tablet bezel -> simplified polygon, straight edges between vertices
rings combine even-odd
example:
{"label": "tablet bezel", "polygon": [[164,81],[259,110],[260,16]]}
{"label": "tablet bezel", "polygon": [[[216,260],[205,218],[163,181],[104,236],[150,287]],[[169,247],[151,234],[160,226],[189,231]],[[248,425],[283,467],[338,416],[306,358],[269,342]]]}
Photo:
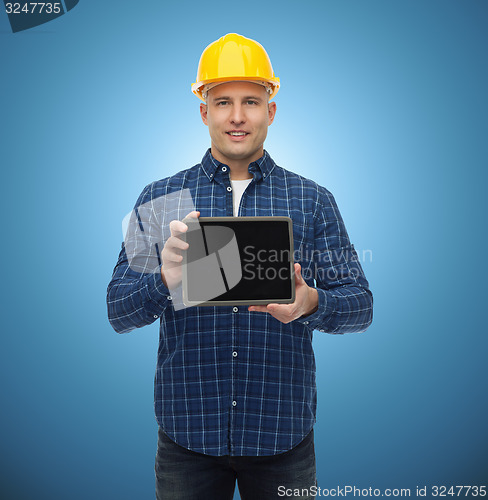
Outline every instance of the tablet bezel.
{"label": "tablet bezel", "polygon": [[267,222],[280,221],[284,221],[288,222],[289,245],[290,253],[291,298],[282,299],[252,299],[230,300],[208,301],[202,302],[189,300],[188,295],[187,269],[186,252],[183,252],[182,271],[182,296],[184,305],[188,307],[197,306],[227,306],[250,305],[264,305],[274,303],[288,304],[295,302],[295,283],[294,260],[293,227],[292,218],[285,216],[242,216],[240,217],[199,217],[198,222],[210,222],[215,223],[224,222],[235,222],[239,223],[244,222],[262,221]]}

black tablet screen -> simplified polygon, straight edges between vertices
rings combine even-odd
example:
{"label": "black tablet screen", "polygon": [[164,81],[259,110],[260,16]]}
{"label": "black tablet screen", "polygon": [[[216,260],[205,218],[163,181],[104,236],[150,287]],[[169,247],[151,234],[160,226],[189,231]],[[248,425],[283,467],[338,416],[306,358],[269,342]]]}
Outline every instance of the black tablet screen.
{"label": "black tablet screen", "polygon": [[[293,256],[291,245],[289,228],[291,228],[287,220],[269,220],[265,221],[253,220],[206,221],[203,217],[200,221],[200,231],[188,231],[186,238],[190,246],[187,252],[188,262],[194,262],[203,257],[216,253],[220,276],[225,292],[210,299],[205,294],[206,290],[194,283],[196,273],[189,272],[187,278],[187,291],[189,300],[210,302],[219,301],[265,300],[271,302],[275,300],[292,298],[291,268],[290,264]],[[225,256],[224,248],[230,248],[232,242],[236,257],[231,260]],[[236,285],[236,275],[240,277]],[[240,272],[235,268],[240,265]]]}

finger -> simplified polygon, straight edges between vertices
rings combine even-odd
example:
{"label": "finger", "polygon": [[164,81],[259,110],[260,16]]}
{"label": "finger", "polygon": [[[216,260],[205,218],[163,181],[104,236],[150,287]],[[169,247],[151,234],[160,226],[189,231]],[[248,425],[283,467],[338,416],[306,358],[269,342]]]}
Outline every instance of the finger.
{"label": "finger", "polygon": [[253,306],[249,306],[248,310],[250,311],[259,312],[268,312],[267,307],[268,306],[262,305],[251,305]]}
{"label": "finger", "polygon": [[301,273],[301,266],[299,263],[295,263],[294,266],[295,276],[295,280],[296,284],[304,283],[304,279]]}
{"label": "finger", "polygon": [[175,252],[170,251],[165,253],[164,252],[163,261],[165,264],[172,263],[181,263],[183,260],[183,256]]}
{"label": "finger", "polygon": [[[258,312],[265,312],[271,315],[272,317],[285,324],[290,322],[293,318],[290,315],[289,311],[284,309],[286,305],[280,304],[269,304],[266,306],[258,306],[259,308]],[[256,307],[255,305],[251,307]]]}
{"label": "finger", "polygon": [[187,225],[189,224],[198,223],[198,218],[200,214],[200,212],[198,211],[192,211],[183,218],[182,222]]}
{"label": "finger", "polygon": [[288,308],[288,304],[281,304],[271,303],[273,304],[261,305],[254,305],[249,307],[248,310],[251,311],[274,313],[277,312],[282,312],[286,313]]}
{"label": "finger", "polygon": [[[178,220],[174,220],[169,223],[171,235],[176,236],[186,232],[188,230],[188,226],[185,222]],[[192,211],[182,220],[186,220],[189,218],[194,219],[198,219],[200,212],[198,211]]]}
{"label": "finger", "polygon": [[294,303],[292,304],[268,304],[267,309],[267,311],[274,315],[275,314],[277,314],[281,316],[289,316],[293,315],[295,311],[295,307]]}
{"label": "finger", "polygon": [[168,238],[167,243],[169,249],[177,249],[184,250],[188,249],[189,245],[186,241],[184,241],[176,236],[170,236],[172,237]]}
{"label": "finger", "polygon": [[286,324],[292,321],[295,317],[295,309],[294,304],[267,304],[267,312],[279,321]]}
{"label": "finger", "polygon": [[[183,259],[182,252],[186,250],[186,248],[180,248],[176,245],[172,245],[172,243],[168,240],[163,248],[161,252],[161,259],[163,263],[167,263],[171,261],[174,262],[181,262]],[[180,242],[184,244],[186,242],[183,242],[176,237],[172,237],[174,242]]]}
{"label": "finger", "polygon": [[188,230],[188,226],[184,223],[182,221],[176,220],[172,220],[169,225],[171,234],[173,236],[177,236],[182,233],[186,232]]}
{"label": "finger", "polygon": [[271,303],[267,305],[267,310],[270,311],[277,311],[281,308],[286,307],[286,305],[273,303]]}
{"label": "finger", "polygon": [[286,324],[292,321],[294,318],[292,315],[292,311],[290,310],[285,311],[283,308],[287,306],[283,304],[269,304],[266,306],[249,306],[248,310],[252,312],[266,312],[282,323]]}

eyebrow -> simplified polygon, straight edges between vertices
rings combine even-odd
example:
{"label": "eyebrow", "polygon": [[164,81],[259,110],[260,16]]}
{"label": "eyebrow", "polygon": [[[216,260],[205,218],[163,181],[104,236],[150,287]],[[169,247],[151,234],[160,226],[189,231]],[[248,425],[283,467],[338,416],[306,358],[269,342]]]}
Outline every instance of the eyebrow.
{"label": "eyebrow", "polygon": [[[244,99],[242,100],[248,100],[252,99],[253,100],[261,101],[264,100],[260,97],[256,96],[247,96],[242,98]],[[225,100],[231,100],[233,99],[229,96],[221,96],[213,99],[214,101]]]}

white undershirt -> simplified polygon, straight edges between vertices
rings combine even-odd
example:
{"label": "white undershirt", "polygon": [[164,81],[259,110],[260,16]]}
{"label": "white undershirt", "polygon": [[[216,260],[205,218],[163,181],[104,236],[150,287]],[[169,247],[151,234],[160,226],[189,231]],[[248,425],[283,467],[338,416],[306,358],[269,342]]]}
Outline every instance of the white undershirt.
{"label": "white undershirt", "polygon": [[248,179],[240,180],[230,180],[233,194],[233,206],[234,216],[238,216],[239,205],[242,195],[249,184],[252,180],[252,178]]}

